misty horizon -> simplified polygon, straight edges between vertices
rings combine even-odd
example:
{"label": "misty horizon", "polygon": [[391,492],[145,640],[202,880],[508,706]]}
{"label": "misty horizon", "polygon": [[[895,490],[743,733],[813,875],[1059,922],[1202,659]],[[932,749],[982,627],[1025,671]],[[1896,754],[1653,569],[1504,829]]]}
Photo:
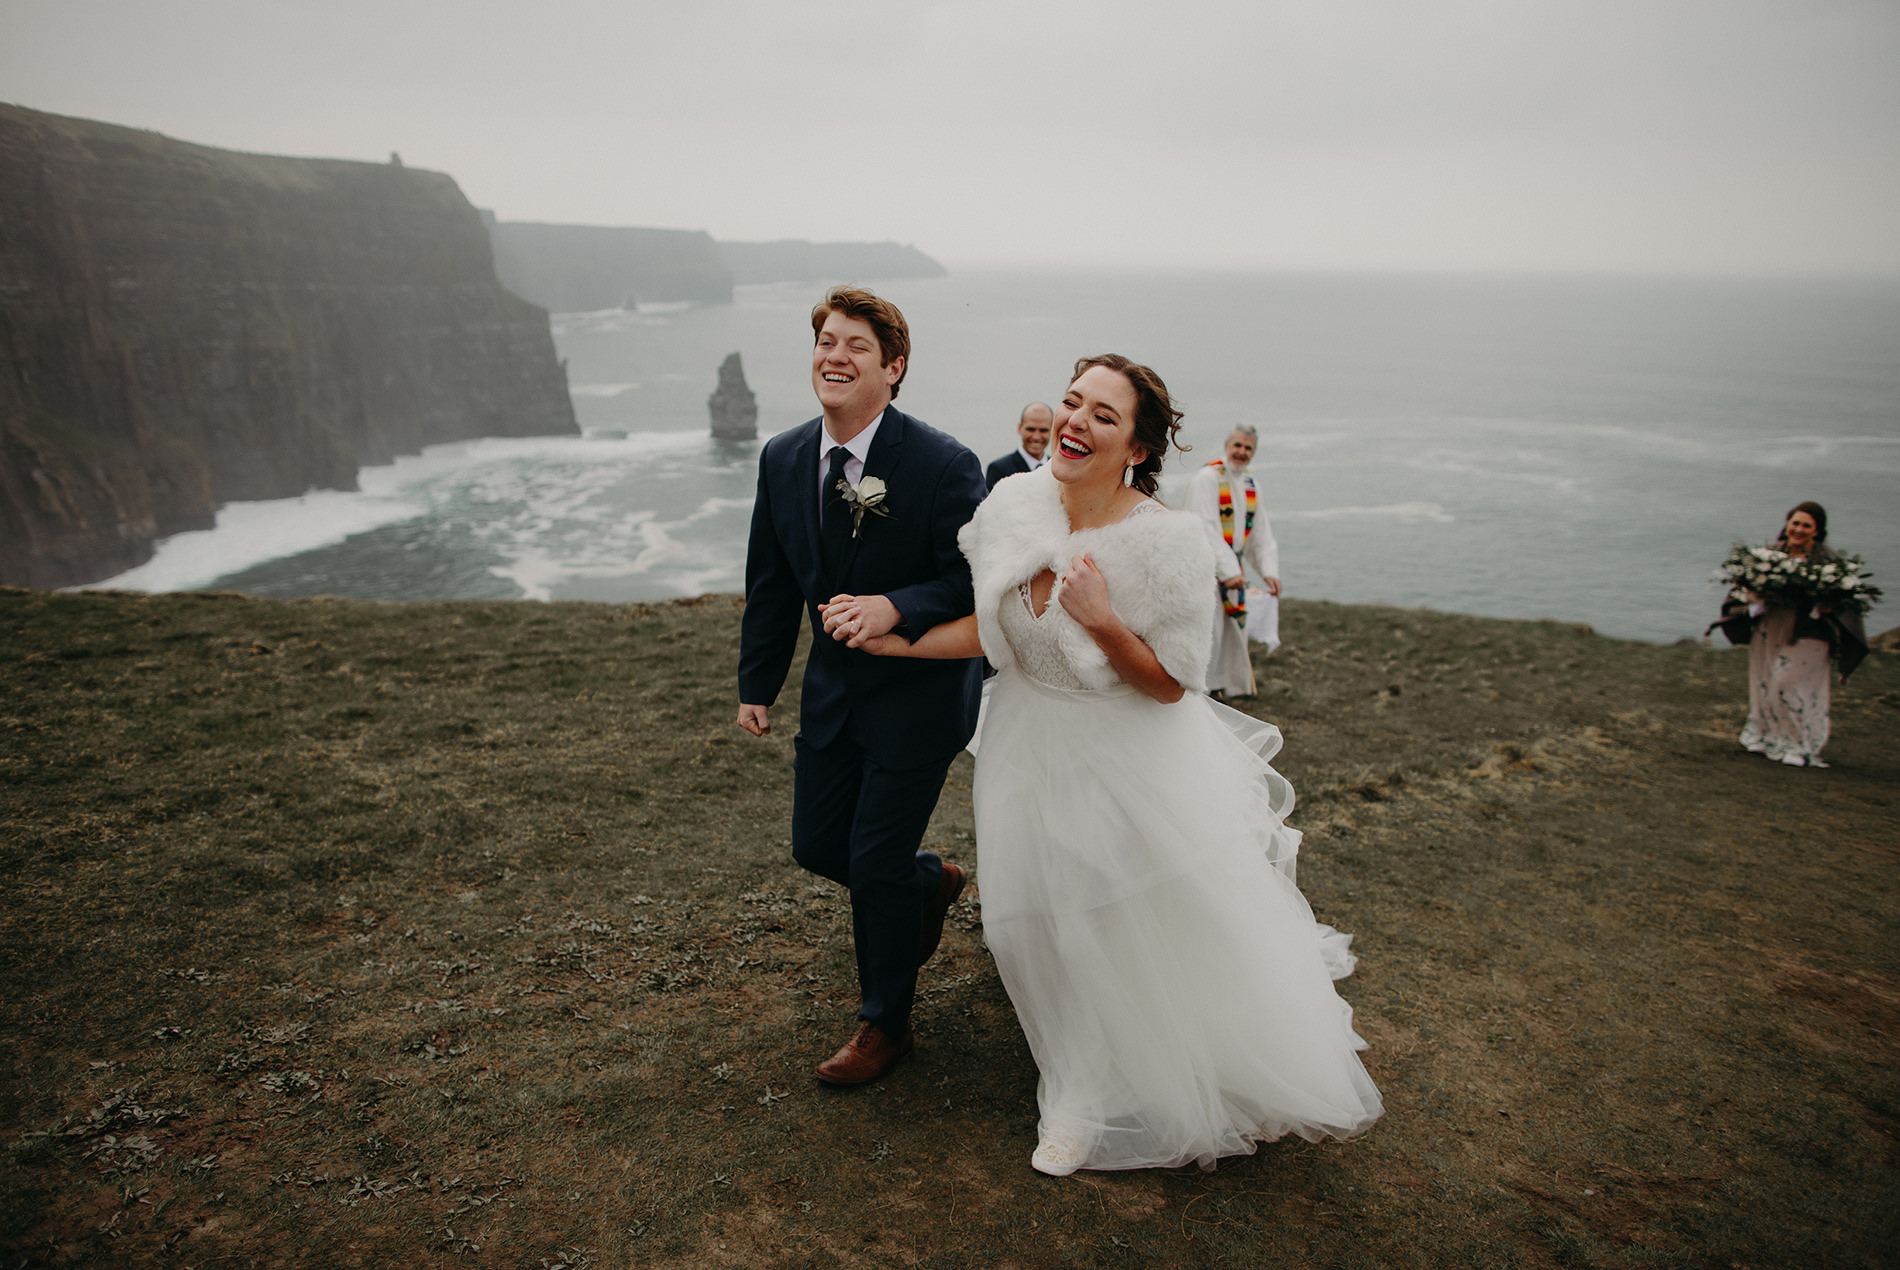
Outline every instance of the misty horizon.
{"label": "misty horizon", "polygon": [[[1566,267],[1558,265],[1503,266],[1312,264],[1165,264],[1146,262],[1101,261],[1081,265],[1093,272],[1137,276],[1161,274],[1190,277],[1196,274],[1339,277],[1362,274],[1373,277],[1456,276],[1477,279],[1597,278],[1700,281],[1883,282],[1900,281],[1900,259],[1885,267],[1800,268],[1759,265],[1753,268],[1629,267]],[[501,222],[601,229],[653,229],[682,233],[706,233],[717,242],[744,245],[797,242],[824,245],[856,245],[863,242],[892,243],[924,253],[945,266],[965,270],[1007,269],[1020,273],[1071,273],[1079,264],[1062,260],[1016,260],[1005,257],[959,257],[931,250],[929,244],[899,239],[824,240],[786,234],[748,239],[721,238],[704,226],[637,224],[632,222],[532,221],[471,202],[472,208]],[[186,144],[267,157],[380,165],[392,161],[336,154],[290,154],[279,151],[213,146],[197,138],[175,135],[124,120],[66,116],[135,129]],[[455,178],[455,173],[404,161],[404,168]],[[26,109],[40,109],[28,102],[0,102]]]}
{"label": "misty horizon", "polygon": [[1472,0],[1207,5],[1175,18],[1132,4],[928,4],[901,9],[835,1],[795,9],[754,0],[701,11],[586,3],[530,14],[496,3],[391,7],[344,0],[309,11],[204,0],[154,6],[118,0],[0,0],[9,33],[0,61],[7,96],[25,107],[150,129],[184,141],[242,151],[404,163],[452,175],[472,202],[514,222],[700,229],[721,241],[909,242],[947,265],[1351,272],[1892,276],[1900,260],[1900,7],[1874,2],[1563,0],[1509,8]]}

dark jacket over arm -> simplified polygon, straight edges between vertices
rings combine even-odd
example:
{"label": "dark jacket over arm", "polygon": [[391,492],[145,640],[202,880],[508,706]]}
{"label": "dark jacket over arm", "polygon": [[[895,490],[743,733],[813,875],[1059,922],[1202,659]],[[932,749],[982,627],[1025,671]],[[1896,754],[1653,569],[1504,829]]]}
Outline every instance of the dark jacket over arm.
{"label": "dark jacket over arm", "polygon": [[775,705],[795,654],[798,626],[807,603],[790,563],[773,530],[771,485],[766,478],[762,454],[761,472],[756,491],[748,548],[745,585],[746,605],[742,618],[741,651],[738,673],[741,704]]}
{"label": "dark jacket over arm", "polygon": [[973,612],[974,599],[970,568],[958,545],[958,532],[971,518],[985,491],[977,476],[975,456],[965,451],[966,462],[952,462],[943,468],[930,500],[930,549],[935,577],[883,592],[902,614],[902,633],[914,641],[935,626],[956,620]]}

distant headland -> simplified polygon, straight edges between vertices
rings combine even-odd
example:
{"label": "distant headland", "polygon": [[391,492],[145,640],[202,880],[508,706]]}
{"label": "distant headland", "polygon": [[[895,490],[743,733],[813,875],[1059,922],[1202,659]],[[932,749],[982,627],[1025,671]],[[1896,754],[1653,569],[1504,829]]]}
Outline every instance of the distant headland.
{"label": "distant headland", "polygon": [[946,276],[945,267],[913,246],[896,243],[781,241],[748,243],[717,241],[704,231],[630,227],[609,227],[500,221],[487,211],[482,212],[493,242],[496,274],[509,290],[556,313],[633,307],[642,302],[730,303],[733,286],[776,282],[865,281]]}

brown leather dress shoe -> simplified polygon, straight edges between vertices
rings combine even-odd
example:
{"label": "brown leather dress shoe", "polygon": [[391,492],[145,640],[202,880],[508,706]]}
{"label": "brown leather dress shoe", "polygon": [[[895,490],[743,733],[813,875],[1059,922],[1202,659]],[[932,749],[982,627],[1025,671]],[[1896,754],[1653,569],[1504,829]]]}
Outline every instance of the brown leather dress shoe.
{"label": "brown leather dress shoe", "polygon": [[923,909],[921,924],[919,966],[923,965],[932,957],[939,946],[948,909],[955,903],[965,886],[966,875],[958,866],[944,861],[937,891]]}
{"label": "brown leather dress shoe", "polygon": [[899,1061],[911,1052],[914,1044],[912,1031],[908,1027],[901,1038],[893,1040],[869,1021],[862,1023],[856,1035],[831,1058],[817,1065],[815,1070],[818,1079],[829,1085],[845,1087],[869,1083],[883,1076]]}

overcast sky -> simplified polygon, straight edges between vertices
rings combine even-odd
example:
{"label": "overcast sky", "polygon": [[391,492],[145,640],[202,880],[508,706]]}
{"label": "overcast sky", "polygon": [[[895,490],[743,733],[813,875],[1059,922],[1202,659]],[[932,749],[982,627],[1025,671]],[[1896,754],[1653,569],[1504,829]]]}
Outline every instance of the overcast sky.
{"label": "overcast sky", "polygon": [[1094,0],[635,2],[491,0],[0,0],[0,100],[158,130],[177,138],[251,151],[406,162],[451,173],[472,200],[507,219],[703,228],[720,237],[909,240],[952,265],[985,262],[1146,266],[1667,271],[1900,272],[1900,0],[1253,0],[1231,3]]}

